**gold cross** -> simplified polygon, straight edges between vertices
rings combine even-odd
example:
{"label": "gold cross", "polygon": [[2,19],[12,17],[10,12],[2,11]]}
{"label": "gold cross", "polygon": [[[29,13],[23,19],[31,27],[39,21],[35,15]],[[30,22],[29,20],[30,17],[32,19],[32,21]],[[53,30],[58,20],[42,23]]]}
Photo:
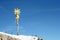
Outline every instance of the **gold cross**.
{"label": "gold cross", "polygon": [[17,8],[15,9],[14,10],[15,14],[18,15],[19,15],[20,11],[21,10]]}

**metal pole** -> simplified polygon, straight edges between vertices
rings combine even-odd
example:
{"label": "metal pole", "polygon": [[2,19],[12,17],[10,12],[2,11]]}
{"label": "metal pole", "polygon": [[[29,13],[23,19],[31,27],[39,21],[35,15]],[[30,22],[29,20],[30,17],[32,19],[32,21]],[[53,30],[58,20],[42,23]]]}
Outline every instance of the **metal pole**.
{"label": "metal pole", "polygon": [[19,24],[17,24],[17,19],[16,21],[16,32],[17,30],[16,34],[19,35]]}
{"label": "metal pole", "polygon": [[20,11],[17,7],[14,11],[16,16],[16,29],[17,33],[16,31],[17,35],[19,35],[19,22],[18,24],[19,20],[19,15]]}

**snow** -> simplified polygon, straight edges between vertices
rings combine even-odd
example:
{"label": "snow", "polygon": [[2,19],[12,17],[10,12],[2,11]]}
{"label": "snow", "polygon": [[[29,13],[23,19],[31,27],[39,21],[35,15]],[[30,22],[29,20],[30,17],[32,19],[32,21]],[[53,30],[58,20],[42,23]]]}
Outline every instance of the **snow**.
{"label": "snow", "polygon": [[0,34],[10,36],[10,37],[19,39],[24,40],[37,40],[39,38],[35,36],[31,36],[19,35],[13,35],[2,32],[0,32]]}

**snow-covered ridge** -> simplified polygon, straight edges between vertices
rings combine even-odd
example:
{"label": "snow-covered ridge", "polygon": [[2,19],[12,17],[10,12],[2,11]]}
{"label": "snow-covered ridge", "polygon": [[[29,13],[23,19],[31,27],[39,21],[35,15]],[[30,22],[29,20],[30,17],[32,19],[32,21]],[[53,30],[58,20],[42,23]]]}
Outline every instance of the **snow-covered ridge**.
{"label": "snow-covered ridge", "polygon": [[0,35],[6,36],[10,36],[9,37],[18,39],[23,40],[38,40],[38,37],[34,36],[30,36],[20,35],[13,35],[2,32],[0,32]]}

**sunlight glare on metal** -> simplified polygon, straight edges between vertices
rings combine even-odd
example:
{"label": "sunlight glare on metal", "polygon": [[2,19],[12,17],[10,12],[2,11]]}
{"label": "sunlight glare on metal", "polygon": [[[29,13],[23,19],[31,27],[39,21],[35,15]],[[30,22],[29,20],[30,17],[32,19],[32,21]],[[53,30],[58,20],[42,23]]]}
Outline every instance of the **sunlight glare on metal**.
{"label": "sunlight glare on metal", "polygon": [[18,15],[20,14],[20,9],[16,8],[17,9],[14,9],[15,14]]}

